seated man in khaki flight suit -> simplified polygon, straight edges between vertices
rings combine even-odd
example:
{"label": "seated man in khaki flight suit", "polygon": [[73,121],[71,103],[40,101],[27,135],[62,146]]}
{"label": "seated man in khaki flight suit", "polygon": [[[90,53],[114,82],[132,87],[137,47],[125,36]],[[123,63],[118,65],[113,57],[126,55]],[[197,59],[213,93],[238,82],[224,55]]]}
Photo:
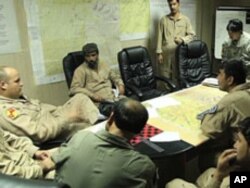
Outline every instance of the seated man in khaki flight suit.
{"label": "seated man in khaki flight suit", "polygon": [[85,128],[91,124],[95,123],[98,118],[99,112],[98,110],[91,100],[86,96],[82,94],[78,94],[73,97],[63,105],[58,107],[53,105],[42,103],[38,100],[33,99],[29,99],[23,95],[22,90],[23,85],[18,72],[15,68],[4,66],[0,67],[0,125],[3,129],[20,136],[27,136],[37,143],[41,143],[53,139],[60,137],[65,138],[72,136],[77,130]]}
{"label": "seated man in khaki flight suit", "polygon": [[[181,179],[175,179],[168,183],[165,188],[227,188],[231,187],[230,184],[229,173],[233,171],[241,171],[245,172],[250,171],[250,117],[248,117],[242,121],[238,123],[239,128],[237,129],[239,130],[236,136],[236,140],[233,147],[224,151],[220,156],[217,164],[216,168],[210,168],[203,173],[197,179],[195,184],[190,183],[185,181]],[[234,187],[248,187],[244,185],[246,184],[241,184],[244,186],[240,186],[239,182],[235,184],[234,183]]]}
{"label": "seated man in khaki flight suit", "polygon": [[0,166],[0,172],[4,174],[11,175],[28,179],[36,179],[47,178],[51,179],[54,178],[54,174],[52,170],[51,173],[46,173],[50,171],[41,161],[45,159],[51,155],[50,151],[44,150],[38,150],[38,147],[34,146],[32,142],[29,138],[25,137],[19,137],[15,135],[3,130],[0,128]]}
{"label": "seated man in khaki flight suit", "polygon": [[250,83],[246,83],[246,77],[247,75],[246,68],[243,61],[238,59],[231,59],[224,62],[220,64],[218,78],[219,89],[228,92],[215,106],[208,110],[198,115],[201,120],[201,129],[203,133],[213,139],[207,143],[207,147],[205,147],[204,156],[205,158],[203,162],[201,157],[201,163],[209,165],[208,159],[214,158],[208,155],[208,151],[212,151],[211,156],[214,156],[214,152],[222,150],[232,146],[233,140],[233,130],[237,127],[239,122],[250,115],[250,109],[249,111],[250,101]]}
{"label": "seated man in khaki flight suit", "polygon": [[[103,109],[106,108],[112,107],[111,103],[123,96],[125,92],[124,88],[124,84],[120,77],[120,75],[115,73],[105,62],[99,60],[99,51],[97,45],[94,43],[88,43],[82,47],[84,58],[84,62],[75,70],[72,81],[70,89],[70,97],[78,93],[82,93],[90,97],[90,98],[99,108],[100,112],[104,115],[109,116],[110,112],[111,112],[112,108],[105,110]],[[112,88],[112,84],[116,85],[119,94],[115,94]]]}

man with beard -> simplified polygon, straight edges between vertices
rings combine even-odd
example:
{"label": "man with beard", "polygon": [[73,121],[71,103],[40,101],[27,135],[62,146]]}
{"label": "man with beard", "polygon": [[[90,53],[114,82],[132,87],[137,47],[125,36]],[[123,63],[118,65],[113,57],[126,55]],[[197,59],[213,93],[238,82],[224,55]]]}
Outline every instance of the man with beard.
{"label": "man with beard", "polygon": [[[121,97],[119,96],[124,94],[124,86],[123,82],[120,77],[120,75],[115,73],[114,71],[110,69],[108,65],[101,61],[99,61],[99,51],[97,45],[94,43],[88,43],[82,47],[84,58],[84,62],[75,70],[70,89],[70,97],[78,93],[82,93],[90,97],[90,98],[99,108],[100,112],[104,115],[109,116],[110,111],[111,113],[112,103],[117,99]],[[116,86],[119,94],[117,96],[112,89],[112,84]]]}
{"label": "man with beard", "polygon": [[168,0],[169,9],[171,10],[170,14],[163,16],[160,20],[158,26],[158,34],[156,52],[159,65],[160,74],[167,77],[172,78],[177,85],[177,68],[175,58],[175,51],[177,46],[182,43],[187,43],[194,39],[195,33],[192,28],[189,18],[184,15],[180,13],[180,4],[179,0]]}

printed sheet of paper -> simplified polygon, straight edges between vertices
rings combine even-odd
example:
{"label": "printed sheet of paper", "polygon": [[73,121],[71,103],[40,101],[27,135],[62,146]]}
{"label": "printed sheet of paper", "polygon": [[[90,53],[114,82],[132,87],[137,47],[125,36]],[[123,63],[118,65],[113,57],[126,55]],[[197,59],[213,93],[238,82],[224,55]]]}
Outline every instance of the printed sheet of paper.
{"label": "printed sheet of paper", "polygon": [[13,0],[0,0],[0,54],[12,53],[19,52],[21,47],[20,46],[19,32],[17,24],[15,9],[14,7]]}

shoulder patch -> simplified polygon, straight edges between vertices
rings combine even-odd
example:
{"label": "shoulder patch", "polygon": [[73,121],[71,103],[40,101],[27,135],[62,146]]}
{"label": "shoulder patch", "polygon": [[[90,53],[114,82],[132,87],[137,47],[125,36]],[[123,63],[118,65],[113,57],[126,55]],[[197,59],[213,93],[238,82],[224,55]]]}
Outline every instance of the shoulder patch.
{"label": "shoulder patch", "polygon": [[15,108],[12,107],[5,110],[7,111],[5,112],[7,117],[11,119],[15,119],[19,114],[19,111]]}
{"label": "shoulder patch", "polygon": [[204,119],[202,118],[204,118],[206,114],[212,114],[216,113],[217,109],[218,109],[218,105],[216,105],[211,108],[203,112],[198,114],[197,117],[197,119],[202,120]]}
{"label": "shoulder patch", "polygon": [[218,107],[218,105],[216,105],[214,106],[208,110],[208,113],[215,113],[217,111]]}

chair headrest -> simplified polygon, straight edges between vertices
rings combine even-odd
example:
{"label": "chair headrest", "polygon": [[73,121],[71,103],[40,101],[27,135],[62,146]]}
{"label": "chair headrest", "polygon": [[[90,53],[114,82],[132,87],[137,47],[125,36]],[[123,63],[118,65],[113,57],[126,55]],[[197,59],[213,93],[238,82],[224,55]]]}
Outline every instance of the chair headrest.
{"label": "chair headrest", "polygon": [[130,60],[130,64],[135,64],[139,62],[143,62],[146,56],[146,51],[144,47],[138,46],[137,47],[125,48],[124,50],[126,54],[127,55],[129,60]]}
{"label": "chair headrest", "polygon": [[204,55],[204,47],[205,43],[199,40],[194,40],[187,44],[188,51],[187,56],[188,54],[188,58],[197,58],[201,56],[203,53]]}
{"label": "chair headrest", "polygon": [[72,57],[73,62],[78,65],[82,63],[83,63],[84,59],[83,52],[81,51],[77,51],[75,52],[70,52],[68,55]]}
{"label": "chair headrest", "polygon": [[70,86],[75,69],[81,64],[83,63],[84,59],[84,57],[82,51],[75,51],[77,52],[72,52],[68,53],[68,55],[63,58],[63,68],[64,72],[68,87],[70,87]]}

